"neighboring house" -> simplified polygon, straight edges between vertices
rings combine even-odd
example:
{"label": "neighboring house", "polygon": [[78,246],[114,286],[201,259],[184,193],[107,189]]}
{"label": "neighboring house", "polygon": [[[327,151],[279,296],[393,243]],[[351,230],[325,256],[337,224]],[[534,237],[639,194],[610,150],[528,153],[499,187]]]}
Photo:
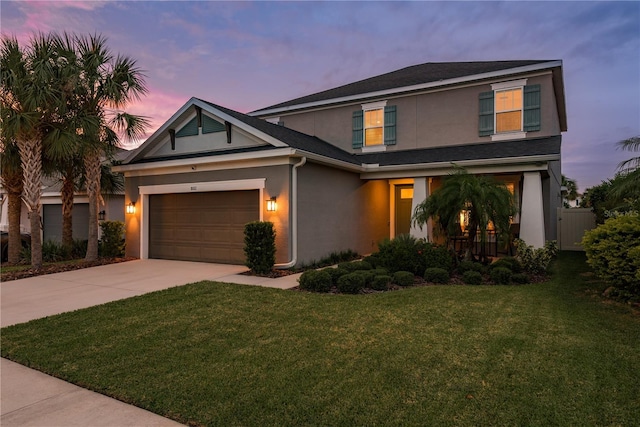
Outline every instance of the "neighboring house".
{"label": "neighboring house", "polygon": [[411,213],[458,165],[473,173],[491,175],[504,182],[517,198],[521,212],[512,220],[519,225],[521,239],[537,247],[556,237],[556,208],[561,206],[560,183],[560,158],[561,134],[567,127],[561,61],[494,61],[490,62],[436,63],[417,65],[268,107],[246,115],[193,97],[115,170],[125,172],[126,200],[135,212],[126,216],[127,256],[233,263],[243,263],[243,225],[252,220],[269,220],[276,228],[277,262],[283,266],[309,262],[340,250],[352,249],[364,254],[374,251],[379,241],[405,232],[433,240],[432,226],[416,230],[411,223]]}

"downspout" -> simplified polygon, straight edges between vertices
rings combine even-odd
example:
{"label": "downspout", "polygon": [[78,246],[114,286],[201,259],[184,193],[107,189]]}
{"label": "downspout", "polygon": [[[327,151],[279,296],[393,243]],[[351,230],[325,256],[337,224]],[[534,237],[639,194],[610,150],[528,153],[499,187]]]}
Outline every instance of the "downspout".
{"label": "downspout", "polygon": [[303,166],[306,162],[306,157],[302,157],[299,163],[293,165],[292,172],[292,176],[291,195],[290,199],[291,203],[291,228],[290,226],[291,234],[291,259],[289,262],[280,264],[275,264],[273,268],[282,269],[287,269],[293,267],[297,262],[297,247],[298,243],[297,228],[298,223],[297,218],[298,207],[297,204],[297,168]]}

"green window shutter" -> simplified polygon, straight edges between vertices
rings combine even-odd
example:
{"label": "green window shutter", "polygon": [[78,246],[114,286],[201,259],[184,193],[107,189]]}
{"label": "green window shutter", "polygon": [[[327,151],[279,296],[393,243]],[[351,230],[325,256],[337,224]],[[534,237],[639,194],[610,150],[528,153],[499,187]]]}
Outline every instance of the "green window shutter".
{"label": "green window shutter", "polygon": [[480,93],[479,98],[479,136],[488,136],[494,134],[494,91]]}
{"label": "green window shutter", "polygon": [[195,117],[177,132],[176,131],[176,136],[177,138],[182,137],[198,135],[198,122],[197,117]]}
{"label": "green window shutter", "polygon": [[396,106],[386,106],[384,109],[384,145],[396,145]]}
{"label": "green window shutter", "polygon": [[363,110],[358,110],[353,112],[352,117],[352,148],[362,148],[363,144]]}
{"label": "green window shutter", "polygon": [[539,131],[541,127],[541,94],[540,96],[541,86],[538,84],[534,85],[528,85],[524,87],[524,92],[523,101],[524,105],[523,112],[523,129],[525,132],[534,131]]}
{"label": "green window shutter", "polygon": [[205,134],[219,132],[225,132],[225,125],[211,118],[206,115],[202,115],[202,133]]}

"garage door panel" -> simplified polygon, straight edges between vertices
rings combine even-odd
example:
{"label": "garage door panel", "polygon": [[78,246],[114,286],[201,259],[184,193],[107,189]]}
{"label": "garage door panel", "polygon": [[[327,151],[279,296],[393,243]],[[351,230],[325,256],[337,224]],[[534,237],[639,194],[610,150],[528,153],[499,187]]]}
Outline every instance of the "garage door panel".
{"label": "garage door panel", "polygon": [[259,219],[259,190],[244,191],[150,195],[149,204],[149,257],[154,258],[244,264],[244,224]]}

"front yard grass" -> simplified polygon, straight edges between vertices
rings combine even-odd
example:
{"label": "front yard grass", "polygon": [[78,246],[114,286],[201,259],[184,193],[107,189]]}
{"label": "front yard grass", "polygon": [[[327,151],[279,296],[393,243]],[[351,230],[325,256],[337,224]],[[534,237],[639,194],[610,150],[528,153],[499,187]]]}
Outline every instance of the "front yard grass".
{"label": "front yard grass", "polygon": [[640,316],[628,306],[602,301],[598,295],[601,286],[588,280],[583,254],[561,253],[553,279],[545,283],[520,286],[428,286],[370,295],[331,295],[277,290],[212,282],[201,282],[2,329],[2,356],[96,391],[191,425],[248,426],[531,425],[635,425],[640,418]]}

